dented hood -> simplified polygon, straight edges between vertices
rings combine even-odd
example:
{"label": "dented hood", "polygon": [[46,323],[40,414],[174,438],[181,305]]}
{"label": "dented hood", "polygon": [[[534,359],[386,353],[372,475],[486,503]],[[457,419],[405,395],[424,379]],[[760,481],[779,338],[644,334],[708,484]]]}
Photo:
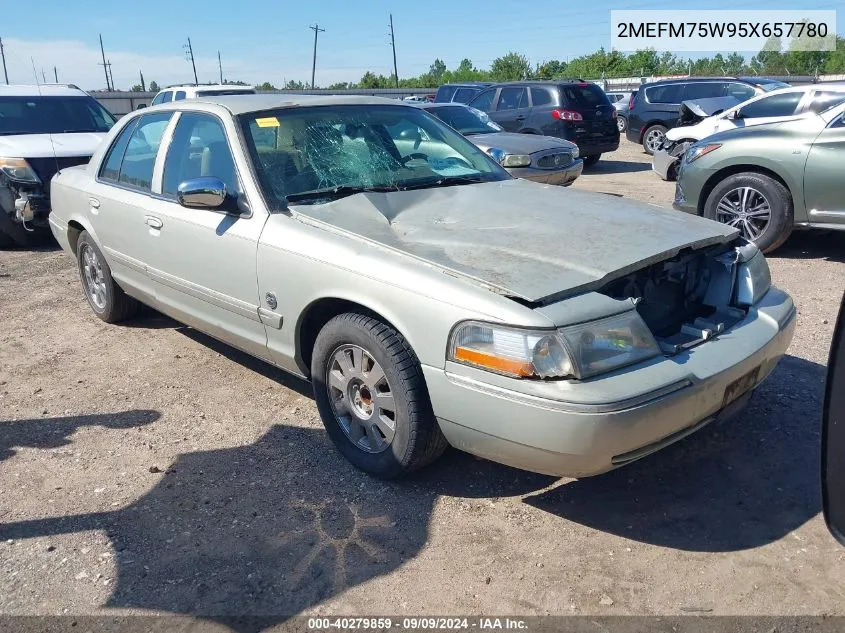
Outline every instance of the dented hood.
{"label": "dented hood", "polygon": [[489,183],[386,193],[361,193],[324,204],[290,206],[295,218],[393,249],[475,281],[498,292],[533,302],[568,296],[596,288],[610,280],[669,257],[686,247],[696,248],[729,241],[737,235],[736,229],[694,216],[603,194],[553,187],[516,179]]}

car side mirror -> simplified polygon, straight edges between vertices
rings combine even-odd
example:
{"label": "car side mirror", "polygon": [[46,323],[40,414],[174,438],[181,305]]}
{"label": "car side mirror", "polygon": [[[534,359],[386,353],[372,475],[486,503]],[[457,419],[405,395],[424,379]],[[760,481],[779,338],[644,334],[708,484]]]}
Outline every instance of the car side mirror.
{"label": "car side mirror", "polygon": [[213,177],[201,177],[184,181],[177,187],[177,201],[182,206],[191,208],[210,209],[217,209],[225,203],[227,196],[226,185],[221,179]]}
{"label": "car side mirror", "polygon": [[147,105],[142,103],[136,106],[136,110],[139,110],[147,107]]}
{"label": "car side mirror", "polygon": [[845,296],[843,296],[830,353],[825,391],[822,428],[822,448],[821,461],[822,499],[823,511],[826,523],[831,533],[841,544],[845,545]]}
{"label": "car side mirror", "polygon": [[736,109],[729,114],[727,118],[732,120],[736,120],[744,118],[743,117],[742,111],[740,109]]}

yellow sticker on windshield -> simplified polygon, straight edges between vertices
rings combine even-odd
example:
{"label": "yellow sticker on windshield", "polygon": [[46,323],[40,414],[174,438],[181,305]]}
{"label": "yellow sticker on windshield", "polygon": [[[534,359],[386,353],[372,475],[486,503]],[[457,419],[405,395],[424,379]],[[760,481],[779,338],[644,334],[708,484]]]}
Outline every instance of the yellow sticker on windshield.
{"label": "yellow sticker on windshield", "polygon": [[255,120],[258,126],[263,128],[270,127],[279,127],[280,123],[276,117],[266,117],[264,118],[258,118]]}

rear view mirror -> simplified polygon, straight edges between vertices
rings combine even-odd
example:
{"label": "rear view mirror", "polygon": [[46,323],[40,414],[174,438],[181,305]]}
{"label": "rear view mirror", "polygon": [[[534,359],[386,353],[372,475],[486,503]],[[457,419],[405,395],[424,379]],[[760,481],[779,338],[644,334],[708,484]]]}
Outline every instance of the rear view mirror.
{"label": "rear view mirror", "polygon": [[177,189],[177,200],[180,205],[192,208],[216,209],[222,206],[226,200],[227,194],[225,183],[218,178],[210,177],[201,177],[181,182]]}
{"label": "rear view mirror", "polygon": [[844,295],[835,328],[829,360],[824,402],[823,417],[821,466],[822,470],[822,501],[825,520],[830,531],[839,542],[845,545],[845,297]]}

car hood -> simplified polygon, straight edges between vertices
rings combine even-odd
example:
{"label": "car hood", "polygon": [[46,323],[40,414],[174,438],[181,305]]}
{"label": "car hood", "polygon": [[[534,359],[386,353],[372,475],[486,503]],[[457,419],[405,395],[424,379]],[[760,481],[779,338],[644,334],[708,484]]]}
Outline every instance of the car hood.
{"label": "car hood", "polygon": [[319,205],[297,205],[289,207],[295,218],[400,252],[481,284],[501,294],[541,303],[595,289],[615,278],[671,256],[685,248],[698,248],[731,240],[737,235],[736,229],[698,217],[603,194],[542,185],[518,179],[480,184],[384,193],[362,193]]}
{"label": "car hood", "polygon": [[91,156],[107,133],[88,132],[86,133],[37,134],[12,135],[0,136],[0,155],[10,157],[27,158],[62,157]]}
{"label": "car hood", "polygon": [[467,139],[484,151],[495,147],[511,154],[531,154],[535,152],[553,149],[561,149],[574,150],[576,145],[568,141],[553,137],[530,134],[524,134],[504,132],[496,132],[482,134],[468,135]]}

